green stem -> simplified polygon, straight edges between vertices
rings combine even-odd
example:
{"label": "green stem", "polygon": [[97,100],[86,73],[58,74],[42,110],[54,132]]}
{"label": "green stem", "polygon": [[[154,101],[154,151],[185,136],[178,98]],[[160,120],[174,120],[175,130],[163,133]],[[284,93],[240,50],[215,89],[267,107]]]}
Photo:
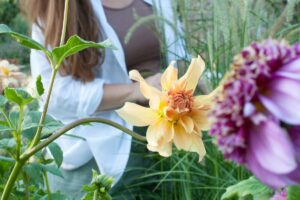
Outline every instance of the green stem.
{"label": "green stem", "polygon": [[29,191],[29,186],[28,188],[29,184],[29,180],[27,175],[24,171],[23,174],[23,179],[25,187],[25,199],[28,200],[29,200],[29,194],[30,196]]}
{"label": "green stem", "polygon": [[56,139],[68,131],[80,125],[90,123],[100,123],[109,125],[114,127],[122,131],[138,140],[142,141],[146,141],[146,138],[122,126],[121,125],[110,120],[99,118],[87,118],[85,119],[81,119],[67,125],[61,129],[59,130],[42,142],[30,149],[22,155],[20,159],[22,160],[26,160],[39,151],[51,143]]}
{"label": "green stem", "polygon": [[48,196],[48,200],[52,200],[51,192],[49,184],[47,172],[45,171],[43,171],[43,174],[44,178],[47,191]]}
{"label": "green stem", "polygon": [[60,42],[60,46],[64,44],[66,33],[67,24],[69,5],[69,0],[65,0],[64,14],[63,23],[61,38]]}
{"label": "green stem", "polygon": [[20,106],[19,119],[18,127],[16,135],[17,151],[17,160],[18,160],[21,154],[21,147],[22,143],[21,145],[22,137],[21,139],[22,129],[23,113],[24,109],[23,106]]}
{"label": "green stem", "polygon": [[36,146],[39,142],[41,137],[41,133],[43,128],[43,124],[46,116],[47,110],[48,112],[48,107],[52,91],[54,83],[55,78],[57,73],[57,70],[53,70],[52,73],[49,87],[46,99],[43,110],[39,123],[39,125],[34,138],[31,144],[31,148],[32,147]]}
{"label": "green stem", "polygon": [[97,200],[98,198],[97,199],[98,194],[98,190],[95,190],[93,196],[93,200]]}
{"label": "green stem", "polygon": [[13,127],[8,117],[3,109],[0,109],[0,111],[4,117],[8,124],[10,128],[14,128]]}
{"label": "green stem", "polygon": [[5,186],[3,192],[1,199],[2,200],[8,200],[10,194],[16,180],[23,166],[24,162],[20,161],[17,161],[15,164],[13,169]]}

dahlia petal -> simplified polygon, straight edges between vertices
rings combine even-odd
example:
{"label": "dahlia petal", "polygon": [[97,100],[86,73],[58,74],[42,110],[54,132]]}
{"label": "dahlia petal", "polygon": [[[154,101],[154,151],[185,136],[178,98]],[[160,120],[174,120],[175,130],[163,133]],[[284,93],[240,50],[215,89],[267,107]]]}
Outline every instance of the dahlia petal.
{"label": "dahlia petal", "polygon": [[290,139],[285,131],[272,121],[265,121],[255,128],[251,129],[250,136],[250,148],[253,148],[253,153],[260,165],[267,170],[273,173],[283,174],[284,173],[288,173],[294,170],[297,166],[295,159],[295,154],[292,143],[291,143]]}
{"label": "dahlia petal", "polygon": [[283,66],[278,70],[282,72],[287,72],[299,74],[300,72],[300,58],[298,58],[294,60]]}
{"label": "dahlia petal", "polygon": [[178,77],[178,72],[177,68],[174,67],[175,61],[173,61],[167,68],[164,72],[161,77],[161,84],[163,91],[165,91],[169,90],[176,81],[177,81]]}
{"label": "dahlia petal", "polygon": [[[159,116],[155,111],[150,108],[148,108],[132,103],[127,102],[123,107],[115,111],[120,115],[118,116],[120,116],[129,123],[135,126],[147,126],[153,124],[158,121],[160,117]],[[141,118],[141,114],[142,112],[143,116]]]}
{"label": "dahlia petal", "polygon": [[163,140],[159,141],[158,145],[152,145],[148,144],[147,146],[148,150],[154,152],[158,152],[161,156],[166,157],[168,157],[172,155],[172,142],[166,142],[162,139]]}
{"label": "dahlia petal", "polygon": [[209,111],[197,110],[193,110],[189,115],[193,120],[194,121],[194,125],[197,131],[200,132],[202,130],[209,130],[210,128],[211,123],[210,122],[208,116]]}
{"label": "dahlia petal", "polygon": [[187,116],[182,116],[179,120],[179,122],[183,128],[184,128],[187,133],[191,133],[194,129],[194,123],[192,119],[193,118],[191,118]]}
{"label": "dahlia petal", "polygon": [[189,67],[187,71],[184,76],[182,76],[179,80],[179,85],[181,85],[181,83],[185,83],[185,90],[192,90],[194,91],[202,74],[205,69],[205,64],[201,57],[199,55],[198,58],[193,58]]}
{"label": "dahlia petal", "polygon": [[161,92],[156,88],[148,84],[145,80],[140,74],[137,70],[131,70],[129,73],[129,78],[140,83],[140,89],[141,93],[146,97],[144,98],[150,99],[154,96],[161,96]]}
{"label": "dahlia petal", "polygon": [[300,126],[296,126],[298,127],[293,127],[289,129],[289,135],[291,138],[291,140],[294,146],[296,153],[297,156],[299,161],[300,161]]}
{"label": "dahlia petal", "polygon": [[300,109],[300,99],[298,99],[288,94],[284,93],[280,91],[273,90],[271,96],[266,96],[260,95],[259,98],[260,100],[267,109],[274,115],[279,119],[287,123],[295,125],[296,124],[300,124],[300,112],[296,112]]}
{"label": "dahlia petal", "polygon": [[275,189],[281,188],[293,183],[295,183],[287,177],[286,176],[274,173],[273,173],[262,167],[259,161],[257,160],[256,155],[254,152],[256,151],[256,148],[253,144],[252,148],[249,149],[247,155],[247,166],[256,177],[260,179],[263,183]]}
{"label": "dahlia petal", "polygon": [[174,141],[175,145],[178,149],[182,149],[186,151],[194,152],[198,153],[199,157],[199,162],[202,160],[206,153],[205,147],[203,143],[202,138],[197,134],[193,132],[192,134],[189,134],[185,132],[184,128],[179,125],[174,125],[174,130],[175,132],[174,137]]}
{"label": "dahlia petal", "polygon": [[162,138],[168,142],[170,142],[173,138],[173,132],[171,123],[166,120],[162,119],[154,124],[149,126],[146,133],[147,143],[153,146],[156,146]]}

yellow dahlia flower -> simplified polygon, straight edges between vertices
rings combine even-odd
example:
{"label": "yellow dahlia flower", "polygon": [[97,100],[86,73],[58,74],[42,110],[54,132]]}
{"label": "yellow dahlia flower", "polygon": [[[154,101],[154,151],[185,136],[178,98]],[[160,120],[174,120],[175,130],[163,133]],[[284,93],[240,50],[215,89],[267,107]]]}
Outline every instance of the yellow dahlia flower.
{"label": "yellow dahlia flower", "polygon": [[147,130],[146,136],[148,144],[147,146],[150,151],[158,152],[162,156],[167,157],[172,154],[172,144],[174,143],[178,149],[182,149],[186,151],[195,152],[199,154],[199,162],[203,158],[206,152],[202,139],[202,135],[201,131],[209,129],[208,113],[211,107],[212,93],[208,95],[193,96],[196,87],[198,83],[199,79],[205,68],[205,64],[201,57],[193,59],[185,75],[178,79],[178,72],[172,62],[161,76],[161,83],[162,91],[148,85],[138,71],[134,70],[130,71],[129,75],[131,79],[140,83],[140,89],[145,98],[149,99],[149,108],[132,103],[127,102],[121,109],[117,110],[118,114],[129,123],[138,126],[149,126]]}

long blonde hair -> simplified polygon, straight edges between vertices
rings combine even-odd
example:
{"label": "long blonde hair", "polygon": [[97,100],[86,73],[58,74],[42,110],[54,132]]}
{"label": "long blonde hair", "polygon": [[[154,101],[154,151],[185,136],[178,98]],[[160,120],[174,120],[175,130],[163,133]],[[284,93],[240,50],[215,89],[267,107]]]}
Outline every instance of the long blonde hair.
{"label": "long blonde hair", "polygon": [[[54,47],[59,45],[62,28],[64,8],[64,0],[20,0],[21,8],[26,15],[29,21],[38,25],[44,33],[45,41],[45,45]],[[86,40],[97,42],[101,39],[101,34],[99,30],[99,25],[95,17],[90,0],[71,0],[69,3],[69,15],[67,25],[66,39],[75,34]],[[96,49],[91,48],[81,52],[68,58],[65,63],[61,66],[60,71],[61,75],[72,75],[74,79],[78,79],[84,82],[91,81],[94,79],[93,69],[103,58],[103,54]]]}

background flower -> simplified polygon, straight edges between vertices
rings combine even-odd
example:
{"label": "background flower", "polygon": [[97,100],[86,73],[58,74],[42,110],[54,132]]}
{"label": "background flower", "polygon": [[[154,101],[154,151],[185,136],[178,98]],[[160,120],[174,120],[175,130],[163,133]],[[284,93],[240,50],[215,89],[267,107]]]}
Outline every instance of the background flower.
{"label": "background flower", "polygon": [[18,70],[20,70],[18,66],[13,64],[11,64],[6,60],[1,60],[0,63],[0,92],[1,94],[5,87],[21,87],[26,85],[27,84],[26,75],[23,73]]}
{"label": "background flower", "polygon": [[278,188],[293,184],[300,183],[300,170],[298,157],[300,153],[299,148],[299,142],[300,134],[294,132],[299,129],[286,128],[296,126],[300,124],[300,95],[299,91],[300,85],[300,44],[290,46],[283,41],[268,40],[261,43],[253,43],[233,59],[232,70],[223,83],[223,89],[216,99],[216,104],[211,114],[211,118],[213,123],[210,135],[217,137],[217,143],[227,159],[233,160],[241,164],[245,164],[261,181],[274,188]]}

